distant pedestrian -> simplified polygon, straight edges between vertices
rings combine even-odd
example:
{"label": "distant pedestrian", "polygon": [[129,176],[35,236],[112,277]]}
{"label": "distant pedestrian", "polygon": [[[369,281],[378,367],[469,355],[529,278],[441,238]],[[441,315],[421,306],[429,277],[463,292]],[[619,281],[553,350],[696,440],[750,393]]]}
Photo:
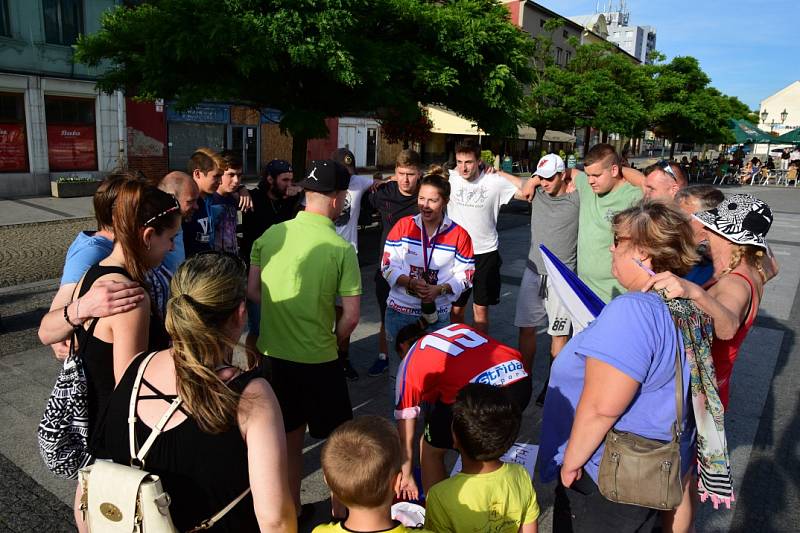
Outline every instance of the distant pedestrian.
{"label": "distant pedestrian", "polygon": [[[292,220],[272,226],[253,243],[248,284],[248,299],[261,303],[260,333],[257,344],[259,351],[268,357],[271,365],[273,386],[281,408],[287,440],[289,485],[301,520],[307,518],[312,508],[300,506],[300,485],[303,474],[303,443],[307,426],[311,437],[324,439],[341,423],[353,417],[346,381],[337,359],[337,344],[351,335],[360,318],[361,273],[353,246],[336,234],[334,222],[343,208],[350,177],[349,172],[340,164],[327,160],[312,162],[306,177],[301,184],[306,194],[306,209]],[[334,305],[337,296],[341,298],[343,312],[337,321]]]}

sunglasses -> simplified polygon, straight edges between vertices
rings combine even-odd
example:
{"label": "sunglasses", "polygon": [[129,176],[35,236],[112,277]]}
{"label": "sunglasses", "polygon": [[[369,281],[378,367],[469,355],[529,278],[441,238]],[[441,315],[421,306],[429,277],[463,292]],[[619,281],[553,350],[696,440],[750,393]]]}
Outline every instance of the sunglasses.
{"label": "sunglasses", "polygon": [[672,178],[677,184],[678,179],[668,160],[660,160],[655,164],[660,168]]}
{"label": "sunglasses", "polygon": [[176,198],[175,201],[175,205],[157,214],[144,222],[143,226],[147,227],[154,222],[162,217],[179,210],[180,206]]}

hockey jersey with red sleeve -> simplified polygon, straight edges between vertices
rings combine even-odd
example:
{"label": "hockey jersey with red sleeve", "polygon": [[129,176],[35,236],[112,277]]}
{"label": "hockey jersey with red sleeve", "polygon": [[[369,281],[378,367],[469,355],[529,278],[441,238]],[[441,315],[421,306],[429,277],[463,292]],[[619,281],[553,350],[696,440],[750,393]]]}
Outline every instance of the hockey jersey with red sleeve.
{"label": "hockey jersey with red sleeve", "polygon": [[413,345],[401,363],[397,376],[394,414],[396,419],[417,418],[422,401],[429,404],[439,401],[446,404],[454,403],[458,392],[465,384],[475,382],[504,387],[527,377],[519,352],[464,324],[452,324],[423,337]]}
{"label": "hockey jersey with red sleeve", "polygon": [[438,309],[447,308],[466,290],[471,287],[475,264],[471,238],[463,228],[445,216],[439,229],[428,241],[428,246],[423,250],[423,231],[420,215],[401,218],[387,235],[382,261],[382,273],[392,289],[386,304],[391,308],[407,314],[419,313],[421,302],[419,297],[397,283],[397,279],[402,275],[424,280],[433,285],[448,284],[453,292],[436,297],[436,304]]}

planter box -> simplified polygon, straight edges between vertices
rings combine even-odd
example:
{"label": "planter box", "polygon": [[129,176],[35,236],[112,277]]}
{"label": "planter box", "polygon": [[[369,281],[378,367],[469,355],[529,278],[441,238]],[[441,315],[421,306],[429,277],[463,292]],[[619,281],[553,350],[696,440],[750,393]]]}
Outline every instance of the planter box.
{"label": "planter box", "polygon": [[90,182],[51,182],[51,194],[53,197],[64,198],[78,197],[93,196],[96,190],[99,185],[100,181],[94,181]]}

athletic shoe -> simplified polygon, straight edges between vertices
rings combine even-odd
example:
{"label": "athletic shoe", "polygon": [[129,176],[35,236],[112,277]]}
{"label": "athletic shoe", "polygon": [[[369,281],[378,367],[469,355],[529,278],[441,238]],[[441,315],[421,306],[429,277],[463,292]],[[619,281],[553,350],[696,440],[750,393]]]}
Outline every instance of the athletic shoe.
{"label": "athletic shoe", "polygon": [[370,377],[376,377],[388,372],[389,363],[388,362],[388,358],[379,356],[374,362],[367,372]]}
{"label": "athletic shoe", "polygon": [[343,369],[345,377],[349,381],[355,381],[359,379],[359,375],[355,369],[352,366],[348,359],[343,364]]}

